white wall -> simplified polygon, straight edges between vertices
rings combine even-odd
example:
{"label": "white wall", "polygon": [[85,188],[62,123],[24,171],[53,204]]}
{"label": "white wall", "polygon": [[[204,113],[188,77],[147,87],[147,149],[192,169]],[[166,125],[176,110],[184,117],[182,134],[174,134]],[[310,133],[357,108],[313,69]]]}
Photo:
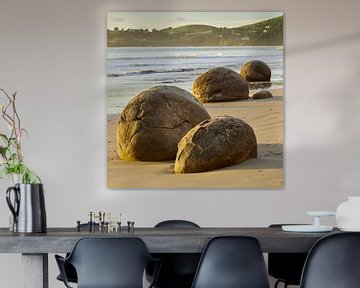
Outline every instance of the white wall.
{"label": "white wall", "polygon": [[[360,30],[358,14],[360,2],[356,0],[319,0],[315,1],[263,0],[240,1],[236,0],[211,1],[173,0],[138,1],[82,0],[0,0],[0,86],[8,91],[17,91],[19,108],[24,126],[31,134],[25,143],[24,154],[29,165],[41,175],[47,191],[46,198],[48,226],[73,226],[78,219],[85,220],[88,210],[104,210],[123,213],[125,220],[134,220],[137,226],[151,226],[165,218],[185,218],[193,220],[203,226],[265,226],[277,222],[307,222],[312,220],[306,215],[306,210],[333,210],[349,195],[360,195],[359,175],[360,171],[360,93],[358,87],[360,75]],[[285,16],[285,189],[278,190],[107,190],[106,185],[106,150],[105,81],[106,11],[170,11],[218,11],[283,11]],[[1,287],[20,287],[20,256],[2,254],[0,258]],[[8,184],[5,180],[0,183],[3,196],[0,206],[0,226],[7,226],[8,212],[4,195]],[[62,287],[54,278],[57,272],[52,254],[49,258],[50,266],[50,287]],[[334,219],[327,222],[334,224]]]}

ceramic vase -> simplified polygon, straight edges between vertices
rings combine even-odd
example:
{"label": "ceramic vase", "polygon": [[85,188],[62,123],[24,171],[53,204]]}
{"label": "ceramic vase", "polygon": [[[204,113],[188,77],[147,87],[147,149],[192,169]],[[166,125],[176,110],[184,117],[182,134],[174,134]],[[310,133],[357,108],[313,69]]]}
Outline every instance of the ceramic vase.
{"label": "ceramic vase", "polygon": [[6,192],[6,200],[10,210],[13,215],[13,232],[28,233],[44,233],[47,231],[45,202],[43,186],[42,184],[15,184],[15,186],[9,187]]}
{"label": "ceramic vase", "polygon": [[356,196],[352,197],[348,197],[348,200],[340,204],[337,209],[336,214],[336,220],[337,228],[338,228],[343,231],[360,231],[360,196]]}

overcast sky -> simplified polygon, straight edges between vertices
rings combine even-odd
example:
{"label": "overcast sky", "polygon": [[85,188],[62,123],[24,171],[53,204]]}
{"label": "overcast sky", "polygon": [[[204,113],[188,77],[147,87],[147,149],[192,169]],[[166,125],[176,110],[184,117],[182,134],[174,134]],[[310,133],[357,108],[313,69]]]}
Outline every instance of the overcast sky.
{"label": "overcast sky", "polygon": [[161,29],[169,27],[176,27],[191,24],[201,24],[219,27],[238,27],[283,15],[283,12],[107,12],[107,28],[113,30],[115,27],[127,29],[129,28],[134,29]]}

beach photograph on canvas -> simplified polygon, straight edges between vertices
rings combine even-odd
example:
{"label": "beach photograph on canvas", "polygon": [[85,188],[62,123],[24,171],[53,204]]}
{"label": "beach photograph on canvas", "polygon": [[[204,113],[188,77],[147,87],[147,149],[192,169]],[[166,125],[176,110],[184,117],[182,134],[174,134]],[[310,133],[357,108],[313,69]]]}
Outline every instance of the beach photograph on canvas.
{"label": "beach photograph on canvas", "polygon": [[106,62],[107,84],[106,98],[107,128],[107,187],[112,188],[247,188],[282,188],[284,184],[283,145],[284,133],[284,113],[283,12],[107,12],[107,41]]}

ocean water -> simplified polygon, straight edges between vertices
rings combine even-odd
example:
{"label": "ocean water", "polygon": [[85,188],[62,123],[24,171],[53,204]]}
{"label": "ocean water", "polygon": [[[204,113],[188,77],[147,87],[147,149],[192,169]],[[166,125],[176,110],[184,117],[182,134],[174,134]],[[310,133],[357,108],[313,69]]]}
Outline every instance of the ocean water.
{"label": "ocean water", "polygon": [[212,68],[219,67],[225,67],[233,70],[239,72],[242,65],[249,60],[260,60],[266,62],[270,67],[272,71],[271,83],[273,88],[279,88],[283,87],[283,46],[260,47],[258,46],[244,47],[230,47],[131,47],[107,48],[107,114],[116,114],[120,113],[129,101],[143,90],[159,85],[164,85],[177,86],[192,93],[192,85],[196,78],[201,74]]}

